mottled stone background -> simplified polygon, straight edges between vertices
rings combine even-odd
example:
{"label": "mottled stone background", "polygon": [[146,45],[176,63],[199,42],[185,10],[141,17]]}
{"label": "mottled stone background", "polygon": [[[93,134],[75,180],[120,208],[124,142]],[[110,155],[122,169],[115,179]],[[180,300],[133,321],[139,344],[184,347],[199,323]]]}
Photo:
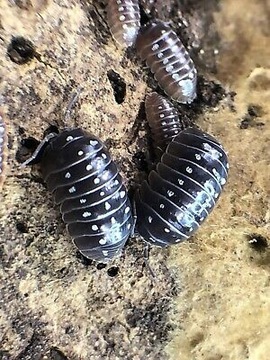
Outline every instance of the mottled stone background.
{"label": "mottled stone background", "polygon": [[[105,6],[102,1],[56,0],[0,0],[0,106],[5,115],[9,136],[6,178],[0,198],[0,359],[55,359],[100,359],[245,360],[268,360],[270,352],[270,212],[269,208],[270,188],[270,7],[267,1],[237,0],[207,1],[191,0],[164,2],[157,1],[159,16],[166,20],[170,19],[192,55],[200,74],[198,98],[191,106],[178,106],[186,125],[194,123],[218,138],[228,151],[231,165],[229,182],[214,212],[190,241],[167,250],[151,249],[150,263],[156,275],[154,282],[143,264],[141,238],[131,238],[123,256],[106,267],[81,259],[66,232],[58,210],[41,179],[38,168],[20,168],[19,161],[24,153],[20,141],[29,137],[41,139],[48,126],[68,127],[79,126],[93,132],[105,141],[118,164],[129,188],[133,189],[145,177],[143,155],[147,147],[147,135],[142,104],[146,93],[156,86],[150,74],[131,51],[125,54],[114,43],[107,28]],[[35,44],[37,55],[28,64],[18,65],[7,56],[7,49],[13,36],[22,36]],[[126,95],[123,103],[117,104],[107,73],[112,70],[118,73],[126,85]],[[79,90],[80,96],[69,117],[64,118],[67,106],[74,93]]]}

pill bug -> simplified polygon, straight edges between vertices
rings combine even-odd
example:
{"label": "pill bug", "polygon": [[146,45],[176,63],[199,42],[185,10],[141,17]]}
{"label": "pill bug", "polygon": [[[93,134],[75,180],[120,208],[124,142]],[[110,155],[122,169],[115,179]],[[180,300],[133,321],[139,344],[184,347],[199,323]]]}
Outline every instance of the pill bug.
{"label": "pill bug", "polygon": [[3,114],[0,111],[0,189],[2,188],[4,181],[4,177],[6,158],[6,151],[7,141],[6,126],[4,120]]}
{"label": "pill bug", "polygon": [[53,195],[56,204],[60,206],[62,217],[67,226],[67,230],[78,249],[85,257],[105,263],[120,254],[133,228],[133,218],[131,212],[131,205],[121,176],[104,145],[98,138],[76,127],[76,129],[65,130],[59,134],[49,134],[41,143],[31,158],[26,161],[23,165],[29,165],[39,161],[43,177],[48,189]]}
{"label": "pill bug", "polygon": [[160,150],[163,152],[171,141],[179,132],[183,130],[183,126],[180,121],[177,110],[176,110],[171,102],[164,97],[155,92],[154,92],[146,96],[145,105],[146,117],[151,130],[151,137],[153,141],[153,146],[156,150],[157,154]]}
{"label": "pill bug", "polygon": [[168,24],[161,21],[153,21],[141,28],[136,41],[136,50],[141,59],[147,63],[160,86],[168,96],[181,103],[191,103],[196,96],[197,73],[194,64],[187,51],[178,37]]}
{"label": "pill bug", "polygon": [[137,217],[137,229],[139,233],[148,243],[163,247],[186,240],[194,233],[206,218],[217,202],[228,175],[228,160],[225,152],[217,140],[203,131],[193,128],[188,128],[177,135],[168,146],[155,170],[151,171],[148,177],[148,181],[145,180],[135,194],[135,202]]}
{"label": "pill bug", "polygon": [[108,22],[110,29],[112,35],[121,47],[128,47],[133,45],[136,39],[140,26],[140,12],[139,5],[138,1],[134,0],[108,0],[107,13]]}

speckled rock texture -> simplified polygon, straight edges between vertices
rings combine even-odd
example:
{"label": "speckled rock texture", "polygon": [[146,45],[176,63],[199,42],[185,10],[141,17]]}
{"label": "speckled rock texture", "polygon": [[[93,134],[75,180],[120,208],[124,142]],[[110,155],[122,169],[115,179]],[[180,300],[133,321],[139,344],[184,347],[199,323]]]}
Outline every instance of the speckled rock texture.
{"label": "speckled rock texture", "polygon": [[[203,2],[197,0],[171,1],[157,2],[157,10],[160,18],[171,21],[193,57],[199,73],[198,98],[189,106],[176,105],[186,125],[195,124],[218,138],[228,151],[231,166],[229,181],[213,213],[190,241],[166,250],[152,247],[149,262],[155,274],[154,280],[143,264],[143,240],[137,236],[131,238],[122,257],[105,266],[83,259],[72,244],[59,213],[41,178],[39,167],[20,168],[20,163],[29,153],[28,148],[43,137],[44,131],[52,124],[60,129],[78,126],[92,132],[105,141],[122,174],[131,193],[146,175],[145,152],[148,147],[148,136],[143,105],[145,94],[153,89],[159,91],[150,73],[131,50],[123,52],[112,39],[106,21],[105,2],[70,0],[1,0],[0,5],[0,106],[5,118],[8,134],[8,159],[5,167],[6,177],[0,196],[0,360],[70,359],[75,360],[123,359],[221,360],[268,360],[270,351],[270,116],[270,29],[270,8],[267,1],[228,0]],[[23,40],[18,37],[24,38],[24,57],[13,49]],[[77,93],[76,101],[69,107],[70,102]]]}

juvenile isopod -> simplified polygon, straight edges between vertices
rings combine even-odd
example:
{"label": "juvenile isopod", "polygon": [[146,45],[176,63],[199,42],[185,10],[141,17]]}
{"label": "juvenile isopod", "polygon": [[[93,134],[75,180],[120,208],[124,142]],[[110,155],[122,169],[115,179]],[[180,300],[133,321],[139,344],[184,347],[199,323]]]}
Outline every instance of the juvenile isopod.
{"label": "juvenile isopod", "polygon": [[151,137],[153,141],[153,145],[157,153],[160,149],[163,152],[174,137],[182,130],[183,130],[183,126],[180,121],[179,116],[177,111],[171,102],[164,97],[155,92],[154,92],[146,96],[145,105],[146,117],[151,130]]}
{"label": "juvenile isopod", "polygon": [[168,24],[161,21],[153,21],[141,28],[136,41],[136,46],[137,52],[143,61],[145,61],[150,68],[160,86],[169,97],[181,103],[191,103],[196,96],[197,72],[193,62],[183,44]]}
{"label": "juvenile isopod", "polygon": [[5,172],[6,159],[7,141],[6,126],[4,120],[3,114],[0,111],[0,189],[2,188],[4,180]]}
{"label": "juvenile isopod", "polygon": [[59,205],[63,220],[67,226],[67,230],[78,249],[85,257],[104,263],[119,255],[133,229],[133,217],[131,211],[131,206],[123,180],[113,160],[102,142],[96,137],[76,127],[76,129],[66,130],[58,134],[51,133],[43,140],[31,158],[24,163],[28,165],[40,161],[42,174],[48,189],[53,195],[56,204]]}
{"label": "juvenile isopod", "polygon": [[107,12],[108,24],[113,37],[117,42],[120,46],[125,48],[133,45],[136,39],[140,26],[140,12],[139,5],[138,1],[134,0],[108,0]]}
{"label": "juvenile isopod", "polygon": [[193,128],[188,128],[177,135],[169,144],[155,170],[151,171],[148,177],[148,181],[144,181],[135,196],[135,202],[137,217],[137,229],[139,233],[148,243],[163,247],[186,240],[198,229],[214,207],[228,178],[228,158],[222,146],[215,138],[200,130]]}

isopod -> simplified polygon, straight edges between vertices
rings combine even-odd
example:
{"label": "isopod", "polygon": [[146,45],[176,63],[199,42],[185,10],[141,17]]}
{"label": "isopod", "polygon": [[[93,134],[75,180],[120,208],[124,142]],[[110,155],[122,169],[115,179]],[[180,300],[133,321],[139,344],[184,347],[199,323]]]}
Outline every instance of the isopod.
{"label": "isopod", "polygon": [[4,120],[3,114],[0,111],[0,189],[2,188],[4,181],[6,157],[7,135],[6,132],[6,126]]}
{"label": "isopod", "polygon": [[140,12],[139,5],[138,1],[134,0],[109,0],[107,8],[107,15],[109,27],[113,37],[117,42],[120,46],[125,48],[133,45],[136,39],[138,32],[140,28]]}
{"label": "isopod", "polygon": [[181,103],[191,103],[196,96],[197,72],[193,62],[183,44],[168,24],[161,21],[153,21],[142,27],[137,37],[136,44],[137,53],[143,61],[145,61],[150,68],[160,86],[169,97]]}
{"label": "isopod", "polygon": [[86,257],[96,261],[106,263],[114,257],[119,255],[133,229],[133,217],[131,211],[131,206],[123,180],[113,160],[102,142],[96,137],[76,127],[76,129],[65,130],[59,134],[51,133],[43,140],[31,158],[23,164],[28,165],[40,161],[43,178],[47,185],[48,190],[52,193],[56,204],[59,205],[63,220],[67,226],[67,230],[79,251]]}
{"label": "isopod", "polygon": [[183,126],[180,121],[178,113],[171,102],[164,97],[155,92],[154,92],[146,96],[145,105],[146,117],[151,130],[151,136],[153,141],[153,145],[156,150],[160,150],[164,151],[166,147],[171,141],[179,132],[183,130]]}
{"label": "isopod", "polygon": [[135,197],[135,202],[137,217],[137,229],[139,233],[148,243],[162,247],[178,243],[188,239],[199,227],[207,217],[215,205],[227,180],[228,174],[228,158],[222,146],[215,138],[200,130],[193,128],[189,128],[180,132],[169,144],[155,170],[151,171],[148,177],[148,181],[145,180],[137,191]]}

